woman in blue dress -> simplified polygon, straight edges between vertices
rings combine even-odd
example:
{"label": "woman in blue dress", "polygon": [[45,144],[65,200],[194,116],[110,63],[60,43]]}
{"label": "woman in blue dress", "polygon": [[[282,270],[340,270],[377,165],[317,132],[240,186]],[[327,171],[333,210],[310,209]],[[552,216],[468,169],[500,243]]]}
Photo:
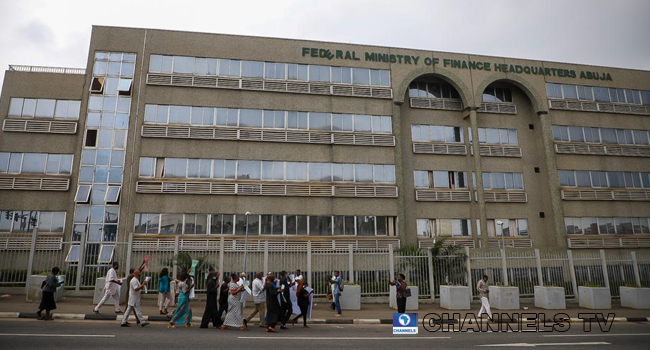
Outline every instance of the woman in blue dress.
{"label": "woman in blue dress", "polygon": [[171,317],[168,328],[173,328],[177,325],[184,325],[187,327],[191,327],[192,313],[190,302],[189,293],[193,286],[194,285],[190,285],[191,281],[187,272],[182,272],[177,282],[177,289],[180,293],[178,300],[178,304],[174,312]]}

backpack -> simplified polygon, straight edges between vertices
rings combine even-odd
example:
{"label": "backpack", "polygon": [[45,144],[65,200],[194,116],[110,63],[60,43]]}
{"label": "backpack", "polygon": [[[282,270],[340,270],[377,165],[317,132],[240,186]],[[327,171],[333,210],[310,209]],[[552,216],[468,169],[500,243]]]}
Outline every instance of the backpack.
{"label": "backpack", "polygon": [[340,283],[338,283],[339,290],[342,292],[344,289],[344,281],[342,278]]}
{"label": "backpack", "polygon": [[43,289],[45,287],[46,283],[46,281],[44,280],[41,285],[41,289]]}

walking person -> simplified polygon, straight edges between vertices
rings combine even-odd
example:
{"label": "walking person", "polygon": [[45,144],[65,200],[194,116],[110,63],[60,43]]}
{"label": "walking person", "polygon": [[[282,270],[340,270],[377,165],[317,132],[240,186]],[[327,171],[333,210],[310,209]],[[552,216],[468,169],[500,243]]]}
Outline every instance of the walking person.
{"label": "walking person", "polygon": [[407,294],[407,289],[408,285],[405,281],[405,274],[399,273],[397,281],[388,281],[389,284],[396,287],[396,298],[398,313],[406,313],[406,304],[408,295]]}
{"label": "walking person", "polygon": [[117,271],[119,267],[118,262],[113,262],[112,267],[108,271],[105,280],[105,284],[103,289],[103,293],[104,293],[102,298],[93,310],[94,314],[99,314],[99,311],[103,304],[110,299],[112,299],[114,303],[115,309],[115,314],[121,314],[122,312],[120,306],[120,290],[122,283],[117,277]]}
{"label": "walking person", "polygon": [[[52,309],[53,310],[57,308],[54,295],[58,287],[64,284],[64,280],[59,282],[57,276],[61,270],[57,267],[53,267],[50,275],[48,275],[42,285],[42,299],[38,309],[37,314],[39,320],[52,321],[53,319],[50,313]],[[45,310],[47,315],[43,319],[42,312],[43,310]]]}
{"label": "walking person", "polygon": [[201,323],[200,328],[208,328],[209,322],[212,321],[214,328],[219,327],[221,324],[220,320],[218,320],[218,313],[217,298],[219,291],[218,285],[217,281],[220,273],[213,271],[209,273],[208,278],[206,289],[206,304]]}
{"label": "walking person", "polygon": [[313,293],[312,289],[308,288],[308,285],[302,278],[299,282],[297,290],[298,303],[300,314],[293,319],[292,322],[295,326],[295,324],[299,318],[303,317],[303,324],[304,328],[310,328],[307,324],[307,319],[310,318],[310,298]]}
{"label": "walking person", "polygon": [[295,282],[291,282],[288,277],[286,271],[281,271],[280,276],[280,283],[281,299],[280,303],[281,307],[280,317],[281,329],[287,329],[286,324],[290,318],[293,313],[293,309],[291,299],[291,288]]}
{"label": "walking person", "polygon": [[265,317],[266,315],[266,296],[264,288],[263,274],[262,272],[258,272],[255,279],[253,281],[253,286],[252,290],[255,309],[251,313],[244,321],[246,325],[250,322],[255,315],[259,314],[260,322],[259,327],[266,327]]}
{"label": "walking person", "polygon": [[488,276],[484,275],[482,279],[478,281],[477,286],[477,290],[479,294],[481,302],[481,308],[478,314],[477,318],[481,318],[482,313],[487,313],[490,320],[492,320],[492,314],[490,309],[489,298],[488,300],[489,295],[489,291]]}
{"label": "walking person", "polygon": [[217,316],[218,320],[218,325],[221,327],[223,324],[222,315],[228,312],[228,297],[229,291],[228,286],[230,282],[230,276],[224,276],[223,282],[219,285],[218,312]]}
{"label": "walking person", "polygon": [[161,315],[167,315],[168,311],[167,309],[171,302],[172,298],[170,287],[170,281],[168,268],[164,267],[159,274],[159,311]]}
{"label": "walking person", "polygon": [[242,313],[245,308],[246,302],[246,297],[248,293],[245,288],[246,287],[250,287],[249,281],[248,281],[246,277],[248,275],[244,272],[242,272],[241,271],[239,280],[237,284],[240,286],[245,286],[244,289],[240,294],[240,301],[242,305]]}
{"label": "walking person", "polygon": [[333,306],[336,311],[336,317],[340,317],[342,314],[340,302],[341,288],[340,288],[342,281],[339,271],[334,271],[334,274],[328,280],[328,284],[329,282],[332,290]]}
{"label": "walking person", "polygon": [[178,304],[171,317],[168,328],[173,328],[177,325],[185,325],[185,327],[191,327],[192,316],[192,312],[189,295],[191,289],[194,285],[190,285],[191,280],[187,272],[182,272],[176,282],[177,288],[179,292]]}
{"label": "walking person", "polygon": [[130,291],[127,309],[123,316],[121,323],[121,327],[129,327],[128,317],[133,310],[137,318],[137,319],[141,321],[141,326],[144,327],[150,324],[144,320],[140,309],[141,303],[141,290],[147,285],[147,279],[140,284],[140,270],[135,270],[132,278],[129,284]]}
{"label": "walking person", "polygon": [[231,276],[231,280],[228,286],[229,290],[228,301],[228,312],[226,316],[225,320],[221,327],[224,331],[229,327],[237,327],[244,332],[247,328],[243,321],[243,314],[242,305],[240,297],[240,294],[244,289],[243,285],[238,284],[239,280],[239,276],[234,272]]}
{"label": "walking person", "polygon": [[281,308],[278,298],[278,294],[280,293],[279,289],[274,281],[275,276],[269,274],[266,278],[265,287],[265,291],[267,306],[266,323],[267,321],[267,332],[276,332],[275,328],[277,323],[280,316]]}

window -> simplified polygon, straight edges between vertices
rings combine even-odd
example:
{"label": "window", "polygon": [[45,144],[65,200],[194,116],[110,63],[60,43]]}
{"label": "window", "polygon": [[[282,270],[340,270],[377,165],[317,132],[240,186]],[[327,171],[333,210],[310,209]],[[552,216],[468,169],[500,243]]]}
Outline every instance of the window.
{"label": "window", "polygon": [[469,219],[452,219],[451,222],[451,235],[454,236],[471,236],[471,227]]}
{"label": "window", "polygon": [[142,177],[155,177],[156,163],[156,158],[150,157],[141,157],[140,159],[139,176]]}
{"label": "window", "polygon": [[106,203],[117,203],[118,201],[121,190],[121,186],[108,186],[104,199]]}
{"label": "window", "polygon": [[242,109],[241,108],[240,113],[239,126],[244,127],[262,127],[262,110]]}
{"label": "window", "polygon": [[120,79],[118,85],[117,89],[118,95],[125,96],[129,96],[131,95],[131,91],[132,79]]}
{"label": "window", "polygon": [[[309,113],[309,129],[314,130],[324,130],[328,131],[331,130],[331,115],[327,113],[315,113],[311,112],[313,113]],[[367,129],[370,131],[370,128]]]}
{"label": "window", "polygon": [[357,216],[356,219],[357,224],[356,227],[356,234],[359,236],[375,236],[375,216]]}
{"label": "window", "polygon": [[71,263],[75,262],[78,263],[80,258],[80,245],[71,245],[65,260],[65,262]]}
{"label": "window", "polygon": [[513,103],[512,97],[512,93],[510,89],[506,88],[491,87],[487,87],[483,94],[483,102],[502,103],[502,102],[509,103]]}
{"label": "window", "polygon": [[237,179],[260,180],[261,174],[260,161],[249,161],[239,160],[237,163]]}
{"label": "window", "polygon": [[261,230],[260,234],[265,235],[284,235],[284,219],[283,215],[261,215],[261,219],[260,226]]}
{"label": "window", "polygon": [[432,235],[429,219],[418,219],[416,220],[417,232],[417,236],[420,237],[431,237]]}
{"label": "window", "polygon": [[428,188],[429,186],[429,172],[427,171],[414,171],[414,186],[417,188]]}
{"label": "window", "polygon": [[288,80],[307,81],[308,77],[308,66],[306,65],[292,64],[288,64]]}
{"label": "window", "polygon": [[327,236],[332,235],[332,216],[309,216],[309,235],[314,236]]}
{"label": "window", "polygon": [[106,245],[102,244],[100,248],[100,252],[97,261],[97,263],[110,263],[112,262],[115,245]]}
{"label": "window", "polygon": [[257,61],[241,61],[241,77],[247,77],[262,78],[264,70],[264,63]]}
{"label": "window", "polygon": [[[331,83],[350,84],[351,82],[352,77],[351,79],[352,73],[351,68],[343,67],[331,67]],[[385,71],[383,71],[387,73],[389,72]]]}
{"label": "window", "polygon": [[170,106],[169,113],[169,124],[183,124],[190,125],[190,120],[191,108],[188,106]]}
{"label": "window", "polygon": [[240,71],[241,61],[237,60],[223,59],[219,59],[219,76],[229,76],[240,77]]}
{"label": "window", "polygon": [[309,65],[309,81],[318,82],[330,82],[330,66]]}
{"label": "window", "polygon": [[[329,182],[332,181],[331,172],[331,163],[309,163],[309,181]],[[372,182],[372,169],[370,175],[371,177],[369,182]],[[358,177],[357,180],[358,183]]]}
{"label": "window", "polygon": [[353,82],[353,84],[358,85],[370,85],[370,70],[365,68],[352,68]]}
{"label": "window", "polygon": [[173,56],[173,73],[189,74],[193,74],[194,70],[195,57]]}
{"label": "window", "polygon": [[280,181],[284,180],[284,162],[262,161],[262,180],[276,180]]}
{"label": "window", "polygon": [[574,171],[559,170],[559,174],[560,184],[562,186],[567,186],[574,187],[576,186],[575,173]]}
{"label": "window", "polygon": [[282,80],[286,79],[286,64],[282,63],[274,63],[266,62],[265,65],[265,76],[263,76],[267,79],[277,79]]}
{"label": "window", "polygon": [[168,178],[183,178],[187,177],[187,159],[179,158],[166,158],[165,160],[163,177]]}

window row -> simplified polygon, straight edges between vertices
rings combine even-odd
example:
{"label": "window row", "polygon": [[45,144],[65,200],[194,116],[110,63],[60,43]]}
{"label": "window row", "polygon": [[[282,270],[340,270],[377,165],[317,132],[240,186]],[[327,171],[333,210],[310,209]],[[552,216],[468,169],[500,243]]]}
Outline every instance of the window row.
{"label": "window row", "polygon": [[460,100],[460,97],[456,89],[451,85],[447,83],[424,82],[420,81],[415,81],[410,84],[409,89],[409,97],[432,98],[436,98],[455,99]]}
{"label": "window row", "polygon": [[637,145],[650,145],[650,131],[642,130],[617,129],[609,128],[588,127],[574,126],[565,126],[553,125],[552,129],[554,141],[561,142],[574,142],[602,144]]}
{"label": "window row", "polygon": [[650,188],[650,173],[631,172],[611,171],[565,170],[559,170],[560,185],[570,187],[606,188]]}
{"label": "window row", "polygon": [[580,234],[594,235],[603,234],[646,234],[650,233],[650,227],[649,222],[650,218],[646,217],[637,218],[623,217],[565,217],[565,221],[566,233],[571,235]]}
{"label": "window row", "polygon": [[34,99],[23,98],[11,98],[8,117],[35,118],[58,119],[71,120],[78,120],[79,117],[81,101],[77,100]]}
{"label": "window row", "polygon": [[513,103],[512,93],[511,89],[507,88],[491,87],[487,87],[483,93],[482,98],[482,102],[501,103]]}
{"label": "window row", "polygon": [[392,118],[388,116],[379,116],[323,113],[248,109],[158,105],[146,104],[145,109],[145,122],[157,124],[173,124],[219,126],[246,127],[277,129],[287,129],[363,132],[392,134]]}
{"label": "window row", "polygon": [[117,237],[117,224],[74,224],[73,227],[72,242],[78,242],[82,240],[82,236],[86,235],[86,242],[88,243],[111,242],[115,242]]}
{"label": "window row", "polygon": [[130,53],[117,53],[97,52],[95,55],[95,60],[93,68],[93,76],[110,76],[133,77],[135,66],[136,54]]}
{"label": "window row", "polygon": [[117,224],[119,216],[119,206],[103,205],[77,205],[74,215],[74,224],[84,224],[88,223],[95,224],[99,224],[103,223],[108,224]]}
{"label": "window row", "polygon": [[629,89],[583,86],[581,85],[546,83],[547,96],[552,99],[565,99],[604,102],[623,103],[639,105],[650,105],[650,91],[646,91]]}
{"label": "window row", "polygon": [[[472,236],[471,223],[470,219],[417,219],[417,237],[443,237],[447,236],[466,237]],[[525,237],[529,236],[527,219],[487,219],[488,237]],[[478,236],[481,236],[480,227],[480,220],[476,219],[476,224],[478,231]]]}
{"label": "window row", "polygon": [[[177,158],[170,158],[158,159],[150,157],[141,157],[139,177],[190,178],[255,180],[288,181],[347,182],[368,183],[395,183],[395,165],[319,163],[272,161],[244,160],[197,159]],[[159,170],[155,164],[162,161],[163,168]]]}
{"label": "window row", "polygon": [[129,113],[130,109],[131,99],[130,97],[106,96],[90,95],[88,109],[90,111],[102,112],[100,111],[106,112]]}
{"label": "window row", "polygon": [[65,228],[66,212],[38,211],[29,211],[3,210],[0,213],[0,232],[5,233],[12,233],[31,234],[35,226],[38,226],[38,232],[51,233],[63,233]]}
{"label": "window row", "polygon": [[[108,264],[112,263],[115,249],[115,244],[95,244],[86,244],[86,251],[84,257],[86,264],[94,264],[95,262],[98,264]],[[81,254],[81,248],[79,244],[74,244],[70,246],[64,262],[73,264],[79,262]]]}
{"label": "window row", "polygon": [[317,216],[295,215],[257,215],[231,214],[166,214],[136,213],[134,223],[134,233],[171,235],[178,234],[247,235],[300,235],[323,236],[341,235],[358,236],[395,236],[395,218],[386,216]]}
{"label": "window row", "polygon": [[390,86],[390,71],[364,68],[335,67],[319,65],[309,65],[256,61],[176,56],[150,55],[149,73],[172,73],[202,75],[216,75],[220,76],[258,78],[281,80],[306,81],[345,84],[383,86]]}
{"label": "window row", "polygon": [[[518,146],[518,135],[516,129],[492,128],[478,128],[479,144],[494,144],[509,145]],[[471,126],[469,129],[469,134],[470,144],[472,141],[472,137]]]}
{"label": "window row", "polygon": [[[482,172],[483,186],[485,190],[495,189],[518,190],[524,190],[523,177],[522,173],[512,173],[490,172]],[[473,173],[473,185],[475,189],[477,186],[475,173]]]}
{"label": "window row", "polygon": [[60,175],[70,175],[72,170],[73,154],[57,154],[35,153],[16,153],[0,152],[0,173],[19,174],[37,174]]}
{"label": "window row", "polygon": [[131,96],[132,92],[132,87],[133,79],[129,79],[113,77],[113,78],[94,77],[91,83],[90,90],[91,94],[102,94],[108,96]]}
{"label": "window row", "polygon": [[415,188],[435,188],[458,189],[465,189],[468,187],[467,180],[467,172],[449,171],[414,171]]}
{"label": "window row", "polygon": [[77,186],[77,191],[75,195],[75,202],[80,203],[97,205],[104,204],[119,204],[121,189],[121,185],[89,184],[82,184]]}
{"label": "window row", "polygon": [[113,166],[122,167],[124,164],[124,158],[125,150],[98,149],[100,150],[88,149],[82,150],[81,165],[88,165]]}
{"label": "window row", "polygon": [[463,131],[463,127],[429,125],[423,124],[412,124],[411,128],[412,134],[412,141],[417,142],[435,142],[456,143],[460,143],[464,142]]}
{"label": "window row", "polygon": [[[416,170],[414,173],[414,186],[417,188],[435,188],[458,189],[468,189],[467,173],[460,171],[422,171]],[[507,173],[483,172],[483,181],[484,189],[496,189],[519,190],[523,190],[523,177],[522,173]],[[477,188],[475,173],[472,173],[473,179],[473,187]]]}

